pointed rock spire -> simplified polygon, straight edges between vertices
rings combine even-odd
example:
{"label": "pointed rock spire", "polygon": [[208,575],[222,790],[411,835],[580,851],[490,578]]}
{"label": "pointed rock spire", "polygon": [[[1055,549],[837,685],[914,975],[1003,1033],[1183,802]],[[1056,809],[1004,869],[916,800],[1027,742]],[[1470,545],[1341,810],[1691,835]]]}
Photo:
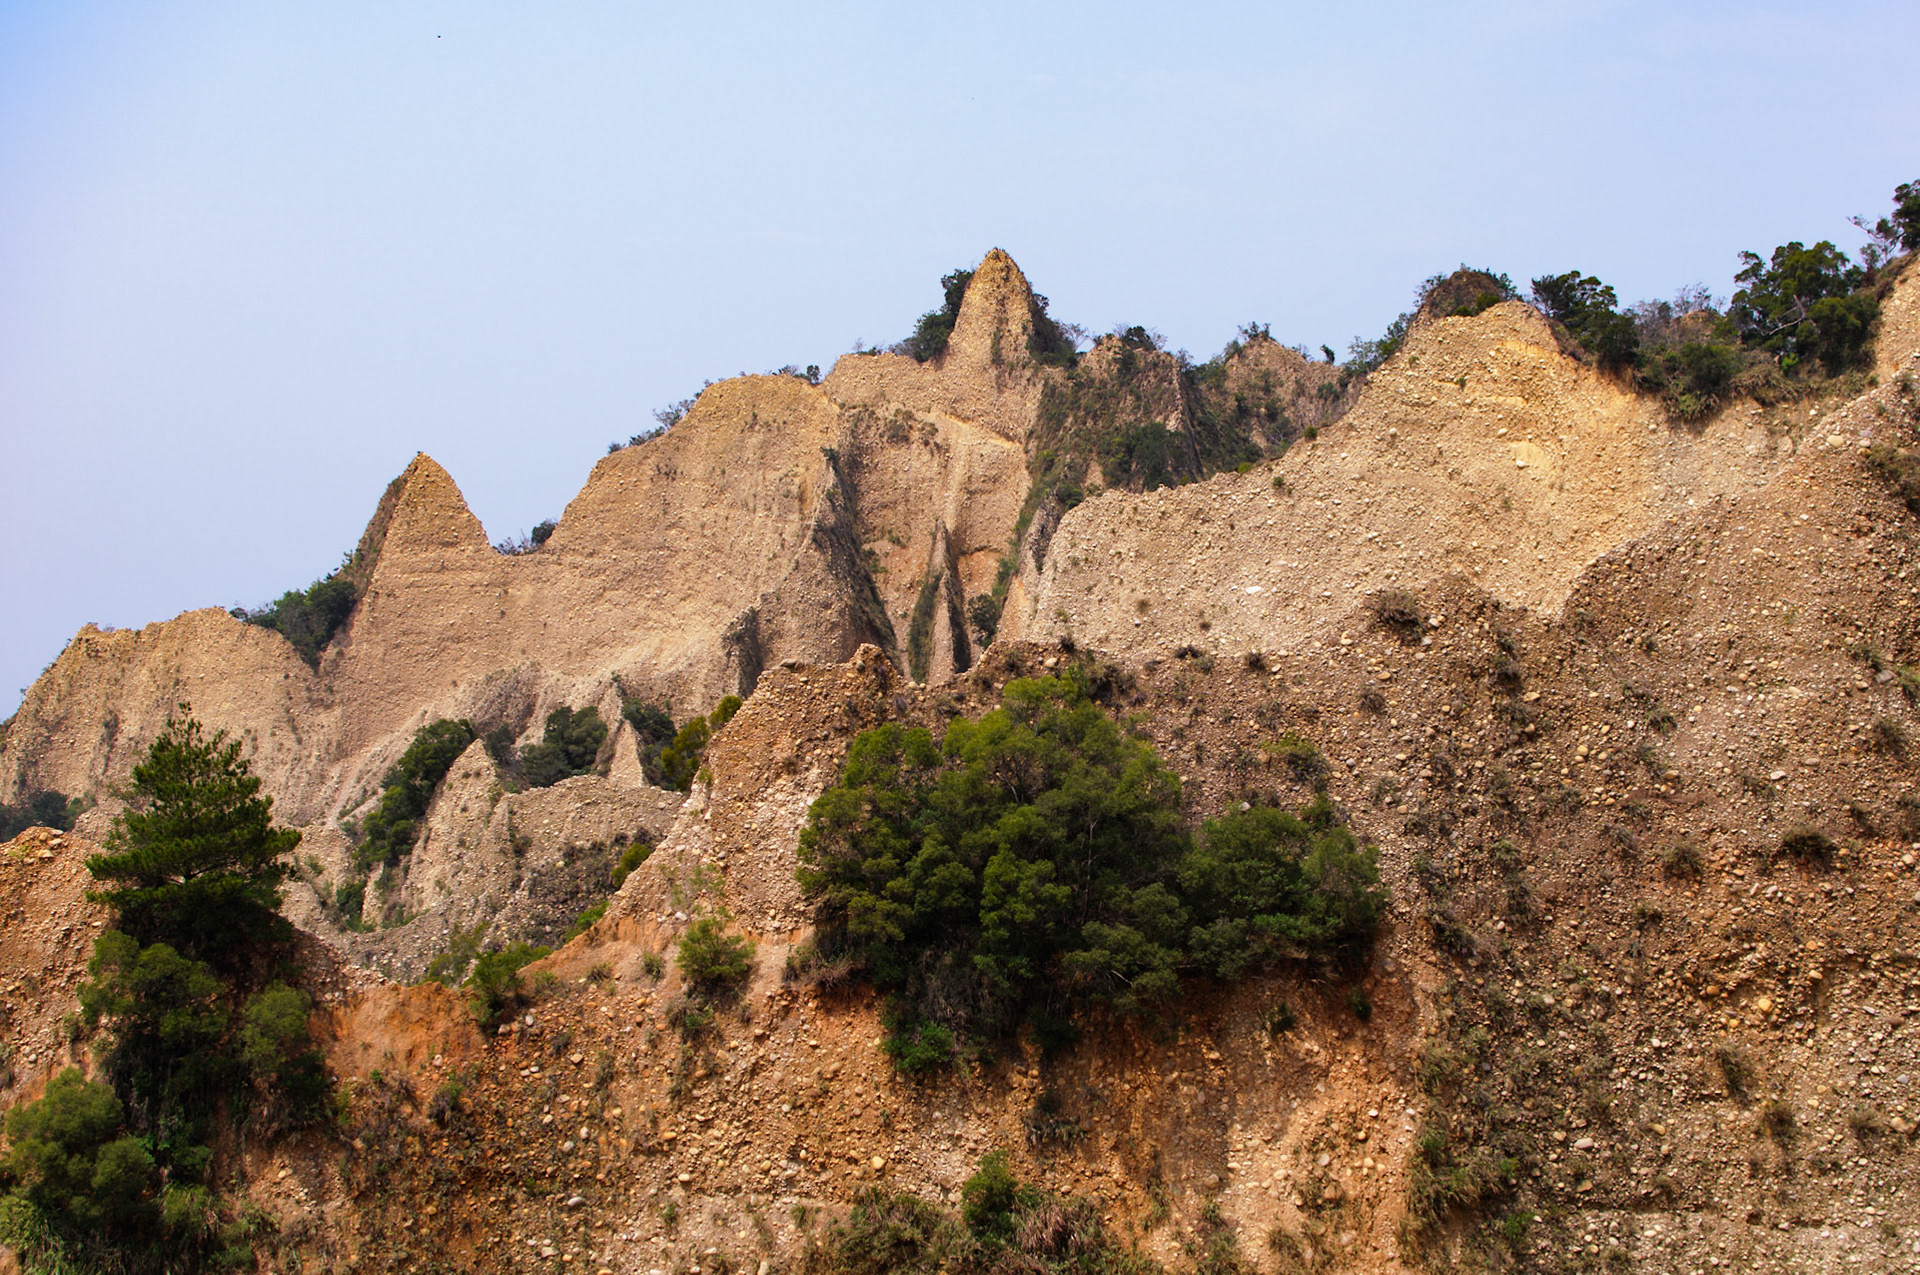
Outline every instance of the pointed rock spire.
{"label": "pointed rock spire", "polygon": [[393,500],[379,555],[386,558],[451,550],[490,550],[482,526],[469,509],[452,477],[426,453],[418,453],[381,502],[382,508],[376,512],[375,523],[387,509],[389,496]]}
{"label": "pointed rock spire", "polygon": [[1025,359],[1033,327],[1033,293],[1022,271],[1007,252],[995,247],[982,261],[968,285],[948,348],[948,358],[970,364],[1007,363]]}

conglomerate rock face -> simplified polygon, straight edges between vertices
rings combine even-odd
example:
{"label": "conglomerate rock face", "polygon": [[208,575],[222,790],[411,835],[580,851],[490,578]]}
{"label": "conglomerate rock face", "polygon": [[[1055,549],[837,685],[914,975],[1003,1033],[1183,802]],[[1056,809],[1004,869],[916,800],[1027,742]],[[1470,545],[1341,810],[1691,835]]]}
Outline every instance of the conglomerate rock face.
{"label": "conglomerate rock face", "polygon": [[[776,1268],[802,1260],[821,1211],[876,1183],[946,1201],[985,1151],[1008,1148],[1023,1179],[1099,1200],[1112,1227],[1168,1261],[1223,1218],[1265,1268],[1289,1252],[1309,1269],[1902,1269],[1920,1238],[1913,1158],[1919,809],[1909,757],[1920,634],[1920,527],[1866,459],[1912,426],[1915,271],[1889,299],[1876,383],[1851,401],[1732,407],[1696,430],[1566,357],[1526,306],[1419,324],[1346,414],[1267,464],[1171,490],[1102,493],[1061,515],[1029,502],[1029,445],[1048,371],[1021,359],[1034,313],[1024,277],[998,252],[978,272],[944,356],[847,355],[822,384],[760,376],[714,385],[667,435],[602,459],[546,546],[516,557],[491,550],[449,475],[420,456],[381,501],[360,607],[312,670],[277,635],[207,610],[133,632],[83,631],[33,689],[5,736],[0,798],[34,787],[101,794],[121,781],[176,702],[241,739],[284,819],[309,828],[288,914],[332,945],[311,949],[319,1028],[335,1070],[387,1105],[255,1157],[248,1189],[308,1260],[401,1270],[442,1253],[475,1270]],[[1326,760],[1326,793],[1378,850],[1392,915],[1367,965],[1344,982],[1281,967],[1233,987],[1196,987],[1164,1018],[1101,1021],[1055,1056],[1010,1047],[934,1084],[900,1079],[876,1049],[881,1008],[864,992],[787,977],[813,917],[794,879],[799,831],[858,731],[888,720],[934,727],[990,709],[1008,678],[1097,663],[1103,696],[1176,767],[1193,821],[1250,797],[1307,800],[1273,741],[1310,739]],[[362,808],[417,727],[440,716],[511,724],[531,741],[549,709],[660,699],[683,720],[729,692],[747,695],[688,795],[652,788],[622,724],[593,773],[518,792],[478,741],[454,763],[392,888],[407,926],[343,936],[324,907],[353,855],[337,817]],[[98,923],[81,865],[114,808],[106,801],[71,835],[32,831],[0,851],[7,1104],[85,1053],[62,1026]],[[554,977],[523,1019],[482,1036],[455,993],[388,982],[338,954],[412,977],[454,930],[550,936],[635,840],[656,846],[586,932],[534,968]],[[700,913],[718,912],[758,944],[745,996],[703,1036],[678,1037],[673,943]],[[954,612],[989,589],[1007,552],[1016,554],[999,641],[986,648]],[[1318,366],[1256,342],[1230,376],[1325,380]],[[1436,1221],[1420,1175],[1436,1164],[1467,1174]],[[457,1116],[431,1117],[421,1096],[460,1081]],[[1830,838],[1830,858],[1782,850],[1806,829]],[[1382,626],[1371,605],[1386,590],[1416,619]]]}

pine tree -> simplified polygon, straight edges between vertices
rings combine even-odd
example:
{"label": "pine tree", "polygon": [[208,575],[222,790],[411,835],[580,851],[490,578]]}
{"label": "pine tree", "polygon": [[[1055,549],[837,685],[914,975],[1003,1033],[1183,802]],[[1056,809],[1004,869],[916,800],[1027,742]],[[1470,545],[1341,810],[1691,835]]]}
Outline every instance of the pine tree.
{"label": "pine tree", "polygon": [[101,854],[88,859],[89,872],[106,887],[88,896],[118,910],[118,926],[144,946],[163,942],[189,957],[219,961],[241,945],[268,937],[278,926],[279,886],[291,870],[287,859],[300,841],[300,832],[273,826],[270,797],[258,796],[261,781],[223,730],[208,736],[183,703],[135,769],[129,808],[117,819]]}

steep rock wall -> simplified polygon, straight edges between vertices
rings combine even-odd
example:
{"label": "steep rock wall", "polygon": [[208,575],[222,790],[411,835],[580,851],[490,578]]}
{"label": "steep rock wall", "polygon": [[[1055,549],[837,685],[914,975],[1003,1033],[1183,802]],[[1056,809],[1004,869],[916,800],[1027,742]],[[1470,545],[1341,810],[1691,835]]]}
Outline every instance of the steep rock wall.
{"label": "steep rock wall", "polygon": [[1508,302],[1473,318],[1417,325],[1401,352],[1374,374],[1350,415],[1266,468],[1142,495],[1110,492],[1069,512],[1054,538],[1022,624],[1030,632],[1067,632],[1102,649],[1131,650],[1192,644],[1225,651],[1285,649],[1329,629],[1366,594],[1463,572],[1503,602],[1554,612],[1583,567],[1610,549],[1712,496],[1761,485],[1795,452],[1793,436],[1771,431],[1756,407],[1731,408],[1698,436],[1669,426],[1657,406],[1565,358],[1535,310]]}

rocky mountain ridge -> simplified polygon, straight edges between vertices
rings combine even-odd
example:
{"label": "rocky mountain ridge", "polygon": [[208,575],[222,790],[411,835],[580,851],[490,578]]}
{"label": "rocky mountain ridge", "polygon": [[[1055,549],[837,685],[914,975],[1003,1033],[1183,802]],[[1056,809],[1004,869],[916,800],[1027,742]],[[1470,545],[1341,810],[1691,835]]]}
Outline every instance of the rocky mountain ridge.
{"label": "rocky mountain ridge", "polygon": [[[717,384],[665,437],[607,456],[538,554],[495,554],[446,473],[422,456],[396,484],[361,608],[314,671],[273,634],[203,611],[134,633],[84,632],[33,690],[5,737],[4,782],[81,791],[116,783],[178,697],[240,738],[328,880],[346,871],[347,838],[328,822],[361,804],[419,724],[443,715],[536,724],[550,706],[595,703],[615,721],[623,691],[671,697],[677,710],[750,689],[688,798],[648,787],[620,730],[608,772],[509,794],[477,741],[448,773],[403,884],[420,942],[385,949],[407,973],[455,926],[535,924],[524,879],[625,832],[660,842],[593,927],[540,965],[558,980],[511,1030],[481,1037],[457,995],[392,983],[315,951],[329,1061],[359,1083],[348,1124],[260,1151],[248,1189],[282,1229],[282,1260],[399,1270],[448,1254],[464,1269],[798,1269],[828,1213],[874,1182],[946,1200],[985,1150],[1007,1146],[1027,1179],[1098,1201],[1111,1226],[1168,1261],[1224,1219],[1260,1270],[1906,1269],[1920,1264],[1911,1139],[1919,1127],[1913,789],[1916,521],[1866,461],[1915,428],[1914,270],[1889,301],[1874,386],[1845,401],[1732,407],[1696,431],[1562,353],[1539,315],[1516,303],[1418,326],[1347,411],[1270,463],[1168,490],[1101,493],[1056,517],[1033,506],[1028,450],[1050,373],[1010,362],[1031,324],[1031,292],[1003,253],[978,271],[943,362],[851,354],[817,387],[787,376]],[[1058,1058],[1012,1050],[938,1086],[899,1078],[875,1048],[880,1008],[866,995],[783,975],[810,922],[793,877],[798,829],[862,727],[979,713],[1009,677],[1080,661],[1103,664],[1111,697],[1182,774],[1189,814],[1205,818],[1250,794],[1309,795],[1274,740],[1310,738],[1325,761],[1328,794],[1379,849],[1393,917],[1355,991],[1285,968],[1234,989],[1200,989],[1169,1023],[1110,1022]],[[7,848],[9,1104],[84,1052],[60,1031],[95,923],[78,863],[110,806],[64,837],[31,834]],[[741,1012],[697,1042],[677,1039],[670,947],[703,910],[726,914],[759,944]],[[979,651],[957,611],[992,588],[1007,550],[1017,549],[998,642]],[[1418,607],[1418,636],[1379,625],[1368,600],[1391,588]],[[914,613],[931,613],[925,685],[911,677]],[[1830,837],[1828,862],[1781,850],[1802,826]],[[460,1075],[464,1105],[442,1120],[426,1098]],[[295,887],[289,915],[324,934],[327,918]],[[1517,1165],[1496,1185],[1474,1157]]]}

